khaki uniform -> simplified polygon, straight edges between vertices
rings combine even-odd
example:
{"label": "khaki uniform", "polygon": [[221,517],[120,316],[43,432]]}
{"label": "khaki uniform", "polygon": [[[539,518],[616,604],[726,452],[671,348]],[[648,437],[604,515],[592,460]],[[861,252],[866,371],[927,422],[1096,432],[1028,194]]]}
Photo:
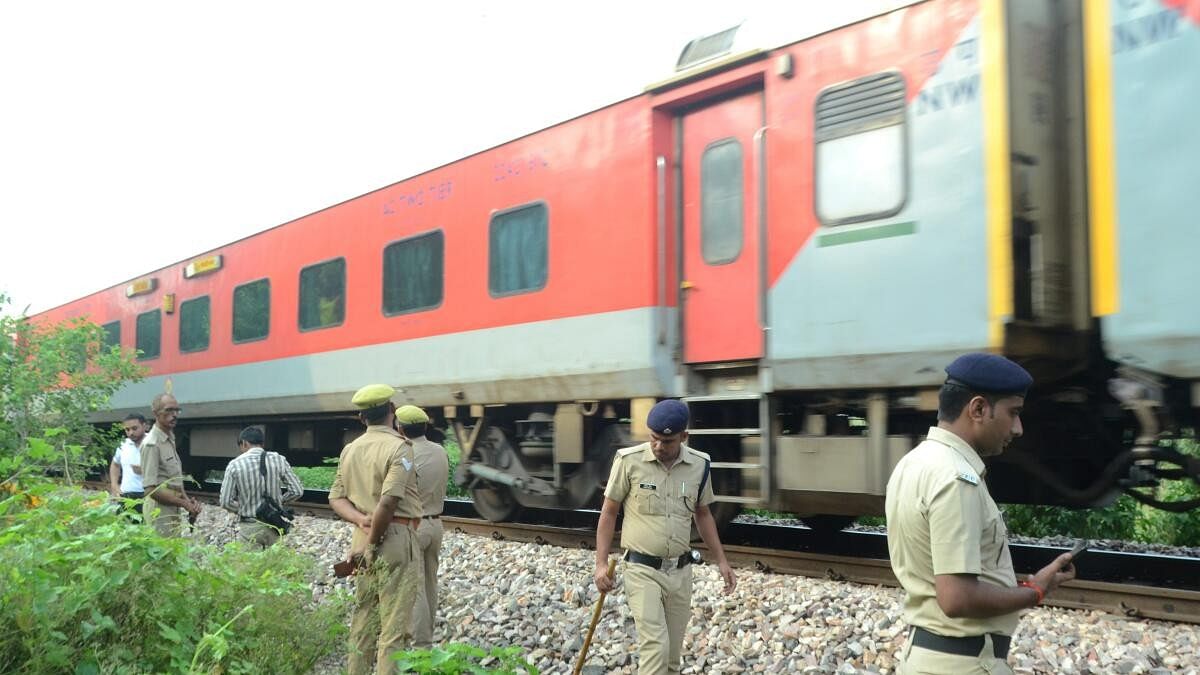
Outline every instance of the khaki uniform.
{"label": "khaki uniform", "polygon": [[[942,636],[961,637],[993,634],[1012,635],[1019,621],[1019,612],[983,619],[947,617],[937,605],[934,575],[947,574],[975,574],[982,582],[1013,588],[1017,583],[1007,542],[1007,531],[1000,512],[982,479],[986,467],[976,452],[964,441],[944,428],[930,428],[927,439],[906,455],[897,465],[887,485],[886,508],[889,550],[893,571],[906,592],[902,616],[908,624]],[[910,645],[903,651],[899,673],[952,673],[956,675],[979,673],[1012,673],[1005,661],[995,658],[989,635],[980,656],[957,656]]]}
{"label": "khaki uniform", "polygon": [[[370,569],[356,574],[356,606],[352,617],[350,635],[349,675],[369,673],[377,662],[380,674],[393,672],[391,655],[407,646],[411,639],[411,620],[418,582],[417,545],[415,529],[410,525],[393,522],[375,553]],[[394,517],[417,519],[421,517],[413,445],[389,427],[374,425],[342,451],[329,499],[346,498],[363,514],[372,514],[382,496],[400,497]],[[367,532],[355,526],[352,541],[352,550],[367,549]]]}
{"label": "khaki uniform", "polygon": [[423,517],[417,532],[417,536],[422,582],[419,586],[413,616],[413,639],[417,646],[425,646],[432,643],[432,632],[436,619],[438,603],[438,579],[439,557],[444,531],[440,517],[445,501],[449,471],[448,457],[443,447],[423,437],[412,440],[418,478],[417,483],[421,501]]}
{"label": "khaki uniform", "polygon": [[[152,486],[164,485],[178,492],[183,493],[182,464],[176,449],[174,433],[165,432],[156,424],[144,438],[140,450],[143,483],[146,488],[146,495],[142,505],[144,522],[151,523],[160,535],[168,537],[183,536],[187,519],[187,511],[179,507],[161,504],[150,495]],[[151,515],[158,510],[157,517]]]}
{"label": "khaki uniform", "polygon": [[[648,443],[617,451],[604,496],[624,505],[624,517],[621,533],[621,548],[671,561],[690,551],[690,534],[701,481],[705,483],[699,503],[707,506],[715,500],[710,481],[703,481],[708,455],[683,445],[677,462],[669,469],[656,459]],[[625,561],[623,568],[626,593],[637,632],[640,675],[680,672],[683,636],[690,614],[692,567],[660,569]]]}

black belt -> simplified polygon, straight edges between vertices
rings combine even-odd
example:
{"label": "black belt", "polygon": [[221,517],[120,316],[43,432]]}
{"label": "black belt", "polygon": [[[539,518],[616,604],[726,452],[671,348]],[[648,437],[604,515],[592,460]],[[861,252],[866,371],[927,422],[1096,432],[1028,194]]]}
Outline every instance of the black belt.
{"label": "black belt", "polygon": [[[645,565],[660,570],[664,569],[664,559],[660,557],[643,554],[632,550],[628,550],[625,556],[625,560],[635,563]],[[683,554],[673,561],[668,561],[675,563],[672,567],[676,569],[684,567],[692,562],[691,552]]]}
{"label": "black belt", "polygon": [[144,492],[138,491],[134,492],[124,492],[120,493],[121,498],[132,499],[144,499]]}
{"label": "black belt", "polygon": [[[938,635],[920,627],[914,626],[911,641],[914,646],[944,653],[965,656],[977,656],[982,652],[985,642],[985,636],[952,637]],[[1009,650],[1011,637],[1003,634],[991,633],[994,657],[1005,661]]]}
{"label": "black belt", "polygon": [[433,515],[425,515],[424,514],[423,519],[440,519],[440,514],[435,514]]}

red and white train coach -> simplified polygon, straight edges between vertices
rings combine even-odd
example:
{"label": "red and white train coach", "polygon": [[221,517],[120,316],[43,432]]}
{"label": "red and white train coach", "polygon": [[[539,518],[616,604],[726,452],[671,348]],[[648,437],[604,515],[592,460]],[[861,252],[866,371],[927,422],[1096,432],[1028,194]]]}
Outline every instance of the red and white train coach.
{"label": "red and white train coach", "polygon": [[[193,473],[221,465],[233,452],[235,431],[248,422],[265,424],[270,445],[302,460],[334,455],[358,429],[347,402],[359,385],[380,380],[458,429],[465,460],[460,471],[484,516],[507,519],[522,505],[574,509],[595,501],[615,448],[646,433],[639,423],[657,397],[683,397],[693,407],[692,445],[713,454],[713,482],[723,503],[847,517],[879,511],[889,470],[932,421],[944,365],[964,350],[992,350],[1022,361],[1039,381],[1029,403],[1028,437],[988,475],[1001,500],[1047,503],[1094,499],[1110,490],[1087,490],[1138,434],[1146,439],[1189,422],[1200,394],[1200,319],[1176,305],[1200,284],[1195,264],[1154,275],[1153,259],[1200,249],[1200,230],[1177,216],[1200,212],[1194,187],[1200,140],[1180,101],[1200,104],[1200,80],[1155,65],[1200,57],[1197,3],[1172,0],[928,0],[921,2],[848,3],[795,24],[788,44],[747,44],[741,27],[699,39],[684,48],[676,74],[625,100],[361,196],[46,312],[40,320],[87,316],[106,327],[113,342],[139,351],[152,376],[116,394],[109,420],[146,406],[169,382],[182,405],[181,444]],[[1149,199],[1139,174],[1159,168],[1151,205],[1131,212],[1119,203]],[[1171,98],[1138,110],[1144,82],[1171,88]]]}

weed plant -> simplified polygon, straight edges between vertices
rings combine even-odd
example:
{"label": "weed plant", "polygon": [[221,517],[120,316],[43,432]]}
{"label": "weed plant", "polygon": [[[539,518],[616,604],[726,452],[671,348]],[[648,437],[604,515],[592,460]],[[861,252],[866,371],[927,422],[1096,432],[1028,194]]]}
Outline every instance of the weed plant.
{"label": "weed plant", "polygon": [[28,483],[18,490],[0,493],[0,624],[0,672],[24,675],[170,673],[307,673],[321,657],[343,646],[349,597],[342,592],[315,603],[309,583],[315,572],[313,559],[280,546],[253,552],[233,543],[222,549],[185,540],[160,537],[138,517],[120,514],[118,505],[71,487]]}
{"label": "weed plant", "polygon": [[538,675],[538,669],[524,660],[520,647],[498,647],[487,650],[475,646],[459,643],[449,643],[444,646],[436,647],[426,650],[415,650],[396,653],[393,657],[397,662],[397,671],[443,675],[475,674],[492,673]]}

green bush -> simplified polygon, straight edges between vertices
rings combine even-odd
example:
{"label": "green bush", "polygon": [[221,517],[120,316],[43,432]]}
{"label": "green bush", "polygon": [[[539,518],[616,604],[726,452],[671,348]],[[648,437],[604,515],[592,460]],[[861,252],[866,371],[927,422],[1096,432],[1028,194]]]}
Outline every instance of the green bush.
{"label": "green bush", "polygon": [[0,505],[0,626],[0,672],[30,675],[69,673],[300,673],[309,671],[317,660],[343,644],[348,597],[342,592],[315,603],[309,583],[315,572],[313,559],[280,546],[253,552],[232,543],[223,550],[185,540],[160,538],[151,528],[131,521],[105,500],[69,487],[28,483],[20,488],[10,487]]}
{"label": "green bush", "polygon": [[535,675],[539,673],[538,669],[523,659],[521,647],[493,648],[489,650],[461,643],[449,643],[444,646],[425,650],[415,650],[400,652],[393,656],[400,672],[430,673],[440,675],[457,675],[461,673],[502,673],[506,674],[525,673]]}
{"label": "green bush", "polygon": [[447,452],[449,460],[449,474],[447,484],[447,496],[454,498],[470,498],[471,494],[454,483],[454,473],[461,460],[461,448],[452,434],[448,434],[443,442],[443,446]]}
{"label": "green bush", "polygon": [[293,467],[294,471],[304,487],[308,489],[317,490],[328,490],[332,485],[336,471],[336,467]]}
{"label": "green bush", "polygon": [[[1012,505],[1005,507],[1005,521],[1011,533],[1033,537],[1068,536],[1077,538],[1126,540],[1180,546],[1200,546],[1200,509],[1182,513],[1174,513],[1143,505],[1126,495],[1121,495],[1112,505],[1103,508],[1078,510],[1059,507]],[[1200,487],[1190,480],[1165,481],[1155,492],[1156,498],[1165,501],[1186,501],[1200,497]],[[1181,440],[1174,446],[1187,455],[1200,456],[1200,444],[1190,440]]]}
{"label": "green bush", "polygon": [[[331,487],[336,471],[336,466],[324,466],[320,467],[293,467],[303,486],[309,489],[326,490]],[[447,436],[443,443],[449,459],[449,476],[447,482],[447,496],[453,498],[470,498],[470,494],[455,484],[453,478],[455,470],[460,460],[461,451],[459,446],[452,436]],[[324,461],[329,464],[337,465],[337,458],[331,458]]]}
{"label": "green bush", "polygon": [[1112,506],[1096,509],[1073,509],[1052,506],[1004,505],[1004,519],[1010,533],[1030,537],[1070,536],[1076,538],[1133,540],[1135,532],[1135,526],[1138,516],[1138,504],[1128,496],[1121,496]]}

